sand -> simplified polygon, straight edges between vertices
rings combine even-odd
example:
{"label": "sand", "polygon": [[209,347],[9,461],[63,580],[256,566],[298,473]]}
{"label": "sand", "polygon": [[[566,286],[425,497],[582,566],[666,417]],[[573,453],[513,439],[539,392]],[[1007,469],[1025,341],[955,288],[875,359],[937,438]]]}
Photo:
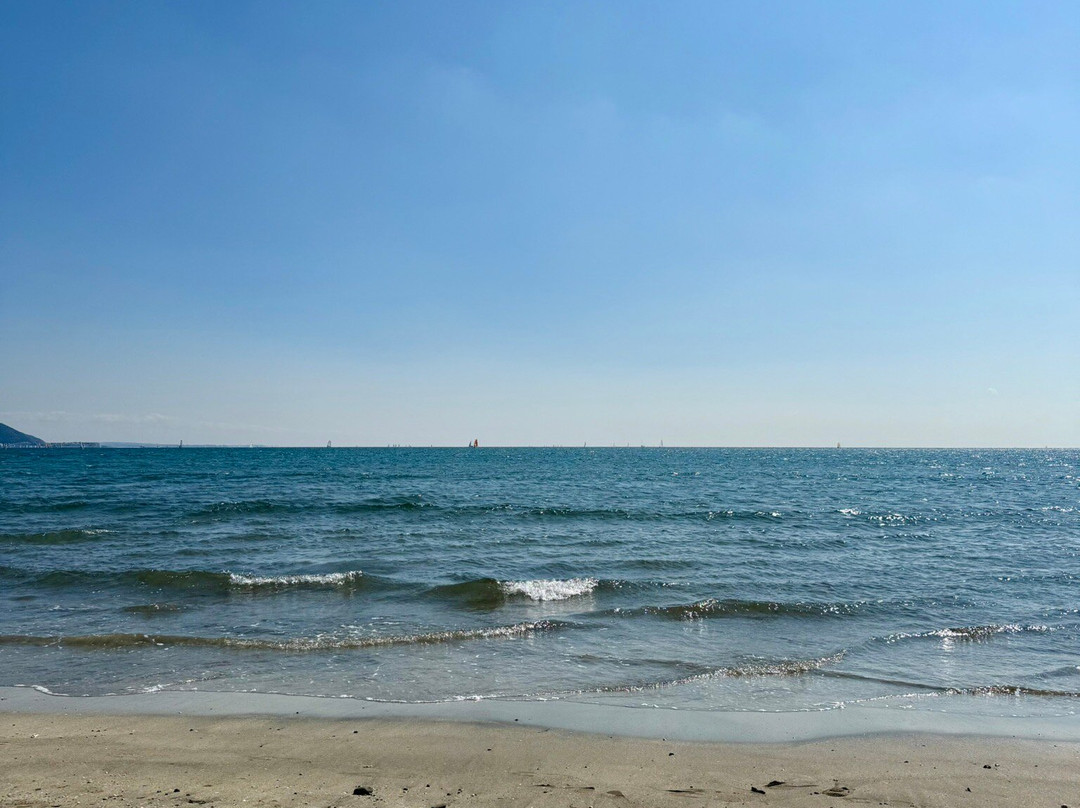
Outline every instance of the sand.
{"label": "sand", "polygon": [[[142,805],[151,806],[411,806],[562,806],[566,808],[652,806],[903,806],[1080,806],[1080,746],[1077,742],[927,735],[887,735],[780,744],[680,742],[578,733],[527,726],[396,719],[352,719],[7,713],[0,716],[0,806]],[[357,787],[371,790],[371,795],[353,795]]]}

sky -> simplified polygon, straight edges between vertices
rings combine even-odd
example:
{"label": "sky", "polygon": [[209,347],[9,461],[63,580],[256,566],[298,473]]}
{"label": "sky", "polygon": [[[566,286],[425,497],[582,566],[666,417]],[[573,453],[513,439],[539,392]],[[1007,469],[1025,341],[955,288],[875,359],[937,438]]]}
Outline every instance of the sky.
{"label": "sky", "polygon": [[1080,438],[1080,4],[1069,2],[400,2],[69,2],[0,0],[0,421],[46,439],[287,445],[488,445],[1079,446]]}

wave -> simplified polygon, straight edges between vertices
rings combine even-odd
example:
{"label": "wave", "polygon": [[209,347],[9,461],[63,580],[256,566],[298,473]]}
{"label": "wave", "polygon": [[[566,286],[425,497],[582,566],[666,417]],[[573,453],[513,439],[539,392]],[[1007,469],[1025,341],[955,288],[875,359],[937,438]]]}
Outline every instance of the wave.
{"label": "wave", "polygon": [[946,688],[945,693],[949,695],[991,696],[1023,696],[1080,698],[1080,692],[1056,690],[1018,685],[991,685],[966,688]]}
{"label": "wave", "polygon": [[196,570],[184,571],[146,569],[118,572],[83,570],[56,570],[35,576],[22,570],[4,570],[9,574],[32,581],[41,586],[60,589],[71,588],[86,588],[99,589],[107,587],[144,587],[210,591],[224,591],[228,589],[228,574]]}
{"label": "wave", "polygon": [[231,517],[277,513],[331,512],[345,514],[386,511],[409,511],[432,507],[430,503],[421,502],[417,497],[404,497],[402,498],[373,498],[355,502],[319,503],[286,503],[260,499],[250,500],[222,501],[205,506],[189,513],[187,517],[196,520],[219,520]]}
{"label": "wave", "polygon": [[500,586],[499,581],[491,578],[482,578],[459,583],[437,586],[428,590],[428,596],[458,602],[470,608],[479,609],[494,609],[505,603],[506,597]]}
{"label": "wave", "polygon": [[599,520],[640,520],[661,518],[662,514],[626,510],[621,508],[585,508],[563,507],[528,507],[516,508],[512,506],[505,509],[519,516],[527,518],[569,518]]}
{"label": "wave", "polygon": [[723,519],[728,520],[775,520],[783,517],[783,513],[778,511],[773,510],[765,511],[761,510],[749,511],[737,511],[726,509],[727,510],[709,511],[704,514],[694,512],[680,515],[687,516],[703,516],[707,521],[711,521]]}
{"label": "wave", "polygon": [[[920,682],[864,675],[845,671],[828,671],[823,674],[833,678],[854,680],[905,688],[913,692],[906,693],[899,696],[937,696],[948,695],[1068,697],[1073,698],[1080,697],[1080,692],[1020,685],[999,684],[993,685],[976,685],[964,687],[938,685]],[[852,703],[898,698],[896,693],[860,699],[854,699]]]}
{"label": "wave", "polygon": [[259,499],[255,500],[223,501],[207,505],[188,514],[189,518],[197,520],[214,520],[235,515],[254,515],[296,510],[292,506]]}
{"label": "wave", "polygon": [[399,498],[375,498],[352,503],[334,503],[329,506],[334,512],[346,514],[371,512],[396,511],[415,511],[438,507],[433,503],[421,501],[421,497],[403,497]]}
{"label": "wave", "polygon": [[947,515],[934,513],[928,514],[904,514],[890,511],[878,512],[867,512],[854,507],[838,509],[834,512],[850,519],[865,522],[880,527],[902,525],[920,525],[940,522],[949,519]]}
{"label": "wave", "polygon": [[678,604],[663,606],[649,606],[634,608],[617,608],[610,611],[611,615],[634,617],[646,615],[678,620],[697,620],[711,618],[749,616],[798,616],[817,617],[851,615],[866,605],[858,602],[847,603],[811,602],[784,602],[730,599],[707,599],[688,604]]}
{"label": "wave", "polygon": [[681,677],[652,682],[608,685],[574,691],[574,694],[639,692],[693,684],[714,679],[729,678],[774,677],[795,677],[812,673],[841,661],[845,654],[844,650],[834,654],[817,658],[748,663],[743,665],[710,668],[702,672]]}
{"label": "wave", "polygon": [[732,667],[722,667],[708,673],[691,676],[679,681],[679,685],[708,678],[730,677],[779,676],[800,676],[840,662],[845,657],[845,652],[841,651],[834,654],[816,658],[801,660],[784,660],[769,662],[753,663]]}
{"label": "wave", "polygon": [[573,597],[591,594],[600,583],[596,578],[573,578],[564,580],[554,579],[547,579],[500,582],[500,588],[508,596],[512,597],[520,595],[535,601],[556,601],[565,600]]}
{"label": "wave", "polygon": [[389,512],[431,511],[446,515],[467,517],[500,514],[510,518],[541,520],[630,521],[702,520],[706,521],[725,520],[774,521],[785,516],[782,512],[770,509],[744,510],[696,508],[674,511],[628,509],[619,507],[532,506],[503,502],[465,504],[424,500],[419,494],[397,497],[376,497],[350,502],[278,502],[262,499],[215,502],[188,513],[188,519],[214,521],[231,518],[274,513],[318,513],[355,514]]}
{"label": "wave", "polygon": [[428,590],[428,596],[457,602],[474,609],[495,609],[512,599],[524,599],[536,601],[557,601],[590,594],[598,588],[609,588],[619,585],[613,581],[603,581],[593,578],[547,579],[512,581],[500,581],[493,578],[481,578],[454,584],[437,586]]}
{"label": "wave", "polygon": [[261,576],[202,570],[165,570],[151,569],[111,572],[72,570],[58,570],[34,576],[26,572],[7,567],[0,567],[2,575],[31,580],[38,585],[57,588],[100,588],[112,586],[141,588],[185,590],[191,592],[223,593],[236,592],[257,593],[296,589],[316,589],[325,588],[348,591],[367,586],[372,582],[359,570],[319,574],[300,574],[277,576]]}
{"label": "wave", "polygon": [[836,670],[823,672],[823,676],[832,678],[862,682],[868,682],[880,685],[887,685],[893,687],[899,687],[917,691],[925,691],[933,693],[940,692],[940,687],[935,685],[887,676],[875,676],[849,671]]}
{"label": "wave", "polygon": [[312,638],[293,638],[281,640],[237,637],[207,637],[180,635],[124,633],[62,636],[14,635],[0,635],[0,645],[49,646],[85,649],[103,649],[191,647],[196,648],[294,652],[311,652],[367,649],[393,646],[438,644],[481,640],[519,638],[556,630],[569,624],[546,620],[511,625],[472,629],[462,629],[414,634],[365,637],[349,637],[319,636]]}
{"label": "wave", "polygon": [[1041,675],[1047,678],[1074,677],[1080,675],[1080,665],[1069,664],[1069,665],[1060,666],[1051,670],[1045,672]]}
{"label": "wave", "polygon": [[233,573],[229,573],[229,582],[231,587],[246,589],[270,589],[324,587],[354,588],[363,583],[363,571],[355,570],[351,571],[320,574],[302,574],[273,577],[257,576],[246,576]]}
{"label": "wave", "polygon": [[579,519],[600,520],[658,521],[672,520],[707,521],[723,520],[742,521],[775,520],[784,517],[781,512],[774,510],[739,510],[725,509],[713,510],[704,508],[678,511],[641,511],[618,508],[596,509],[562,508],[558,507],[514,509],[510,506],[507,510],[513,511],[522,516],[533,517],[575,518]]}
{"label": "wave", "polygon": [[692,517],[709,519],[722,515],[755,518],[780,514],[759,512],[736,514],[732,512],[683,512],[666,514],[657,512],[635,511],[618,508],[591,508],[523,506],[504,502],[499,503],[459,505],[425,501],[419,496],[378,497],[351,502],[285,503],[261,500],[224,501],[205,506],[189,514],[190,518],[217,518],[234,514],[240,515],[282,512],[329,512],[347,514],[426,510],[464,516],[500,513],[523,518],[560,518],[632,520],[648,520]]}
{"label": "wave", "polygon": [[86,509],[94,506],[91,502],[84,500],[67,500],[53,501],[38,499],[39,500],[19,504],[16,508],[16,512],[43,512],[45,513],[57,511],[61,512]]}
{"label": "wave", "polygon": [[111,532],[105,529],[65,529],[61,530],[32,533],[0,534],[0,544],[16,544],[57,545],[74,543],[92,540],[99,536]]}
{"label": "wave", "polygon": [[664,518],[664,514],[637,513],[621,509],[587,509],[552,507],[526,507],[505,503],[455,505],[424,501],[419,496],[377,497],[351,502],[285,503],[262,500],[225,501],[211,504],[190,513],[189,519],[218,519],[236,515],[253,515],[286,512],[329,512],[347,514],[430,510],[455,515],[476,515],[500,512],[519,517],[559,517],[606,519]]}
{"label": "wave", "polygon": [[906,640],[935,638],[973,642],[983,642],[1002,634],[1043,633],[1054,630],[1049,626],[1040,624],[1034,625],[1008,624],[989,624],[983,625],[954,627],[937,629],[918,632],[905,632],[894,634],[884,638],[886,643],[893,643]]}

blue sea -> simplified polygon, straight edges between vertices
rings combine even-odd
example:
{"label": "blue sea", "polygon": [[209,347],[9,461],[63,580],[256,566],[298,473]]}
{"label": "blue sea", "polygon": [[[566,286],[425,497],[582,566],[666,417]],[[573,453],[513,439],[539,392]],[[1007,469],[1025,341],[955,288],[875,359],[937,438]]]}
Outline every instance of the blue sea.
{"label": "blue sea", "polygon": [[678,449],[674,448],[232,449],[57,449],[0,451],[0,686],[23,685],[69,695],[144,693],[165,690],[281,693],[396,702],[449,702],[469,699],[574,701],[631,707],[732,711],[828,711],[855,705],[996,715],[1074,715],[1080,707],[1080,451],[1063,450]]}

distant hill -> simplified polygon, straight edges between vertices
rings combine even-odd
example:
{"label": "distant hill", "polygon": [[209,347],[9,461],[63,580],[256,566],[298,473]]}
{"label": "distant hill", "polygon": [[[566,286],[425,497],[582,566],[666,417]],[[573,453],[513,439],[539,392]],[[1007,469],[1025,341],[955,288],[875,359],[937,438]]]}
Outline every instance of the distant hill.
{"label": "distant hill", "polygon": [[38,446],[44,446],[46,442],[41,439],[14,429],[0,422],[0,446],[7,445]]}

